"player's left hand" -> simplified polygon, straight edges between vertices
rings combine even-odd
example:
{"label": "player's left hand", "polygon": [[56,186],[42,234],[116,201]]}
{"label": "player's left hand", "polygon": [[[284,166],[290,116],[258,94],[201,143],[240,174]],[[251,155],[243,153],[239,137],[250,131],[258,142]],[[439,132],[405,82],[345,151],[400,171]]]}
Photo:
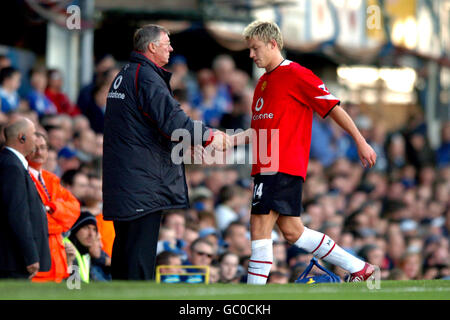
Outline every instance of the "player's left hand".
{"label": "player's left hand", "polygon": [[368,143],[364,141],[361,145],[358,146],[358,154],[361,162],[364,168],[371,168],[375,165],[377,157],[376,153],[373,149]]}

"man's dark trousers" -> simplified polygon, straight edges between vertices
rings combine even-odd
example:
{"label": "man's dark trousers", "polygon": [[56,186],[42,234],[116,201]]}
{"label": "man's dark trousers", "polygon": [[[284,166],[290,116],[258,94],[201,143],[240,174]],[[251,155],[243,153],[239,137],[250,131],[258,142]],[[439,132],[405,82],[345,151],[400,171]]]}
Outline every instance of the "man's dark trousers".
{"label": "man's dark trousers", "polygon": [[113,247],[111,264],[112,280],[153,280],[155,277],[155,266],[157,246],[162,212],[151,213],[130,221],[114,221],[115,237]]}

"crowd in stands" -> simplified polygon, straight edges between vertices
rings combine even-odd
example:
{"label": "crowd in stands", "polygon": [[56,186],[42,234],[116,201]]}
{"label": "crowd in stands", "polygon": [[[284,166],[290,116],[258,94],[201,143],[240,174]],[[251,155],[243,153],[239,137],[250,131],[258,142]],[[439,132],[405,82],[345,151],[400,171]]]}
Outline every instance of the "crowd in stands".
{"label": "crowd in stands", "polygon": [[[450,229],[450,122],[442,123],[440,147],[431,149],[426,134],[426,123],[421,115],[412,116],[402,128],[389,133],[382,124],[362,113],[358,105],[347,103],[342,105],[352,117],[365,137],[377,152],[377,165],[368,171],[361,166],[353,140],[329,119],[314,118],[311,146],[311,157],[304,187],[302,220],[307,227],[327,234],[343,248],[380,268],[382,279],[450,279],[449,233]],[[63,90],[64,75],[59,70],[36,66],[27,74],[22,74],[5,55],[0,57],[0,127],[19,114],[30,119],[44,136],[48,147],[48,158],[42,167],[60,178],[61,186],[70,192],[80,203],[76,222],[62,233],[69,267],[79,257],[78,266],[82,272],[88,272],[93,281],[109,281],[114,228],[112,222],[102,219],[102,167],[103,119],[108,91],[121,67],[110,54],[97,58],[92,82],[81,89],[77,101],[72,101]],[[158,245],[157,265],[178,267],[161,267],[160,272],[169,274],[160,279],[168,283],[185,282],[196,283],[205,281],[204,275],[184,275],[184,271],[197,272],[196,265],[209,265],[209,282],[214,283],[233,283],[246,282],[247,265],[251,252],[249,234],[250,208],[253,190],[248,164],[213,165],[185,165],[191,205],[188,210],[172,210],[163,216]],[[221,54],[208,66],[196,72],[189,70],[186,57],[174,56],[167,68],[173,73],[171,81],[174,96],[190,118],[203,121],[209,126],[221,129],[247,129],[250,125],[254,80],[244,71],[237,69],[232,58]],[[311,260],[312,255],[288,243],[276,228],[271,235],[274,241],[274,262],[267,283],[293,283]],[[21,97],[18,93],[22,77],[29,77],[30,91]],[[250,151],[245,147],[230,151],[242,156]],[[85,259],[90,260],[90,271],[82,270]],[[334,268],[335,273],[343,277],[346,271]]]}

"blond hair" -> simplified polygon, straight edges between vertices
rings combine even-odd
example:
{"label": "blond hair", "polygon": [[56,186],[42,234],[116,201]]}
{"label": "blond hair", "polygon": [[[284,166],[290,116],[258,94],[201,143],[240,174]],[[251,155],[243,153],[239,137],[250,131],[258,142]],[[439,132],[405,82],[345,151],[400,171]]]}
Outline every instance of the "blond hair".
{"label": "blond hair", "polygon": [[254,21],[247,26],[244,31],[243,35],[247,41],[252,38],[257,38],[267,44],[272,40],[275,40],[280,51],[283,49],[283,41],[281,32],[277,24],[267,21]]}

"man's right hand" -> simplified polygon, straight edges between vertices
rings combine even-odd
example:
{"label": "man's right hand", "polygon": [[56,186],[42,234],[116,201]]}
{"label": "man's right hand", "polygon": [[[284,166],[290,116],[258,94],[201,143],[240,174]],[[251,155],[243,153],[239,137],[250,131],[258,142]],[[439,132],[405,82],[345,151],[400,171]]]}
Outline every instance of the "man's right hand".
{"label": "man's right hand", "polygon": [[32,264],[27,266],[26,268],[29,274],[30,274],[29,279],[31,279],[36,275],[39,270],[40,266],[39,262],[36,262]]}
{"label": "man's right hand", "polygon": [[211,144],[214,148],[215,149],[220,151],[224,151],[233,146],[232,139],[225,133],[221,131],[217,130],[214,133],[214,138]]}

